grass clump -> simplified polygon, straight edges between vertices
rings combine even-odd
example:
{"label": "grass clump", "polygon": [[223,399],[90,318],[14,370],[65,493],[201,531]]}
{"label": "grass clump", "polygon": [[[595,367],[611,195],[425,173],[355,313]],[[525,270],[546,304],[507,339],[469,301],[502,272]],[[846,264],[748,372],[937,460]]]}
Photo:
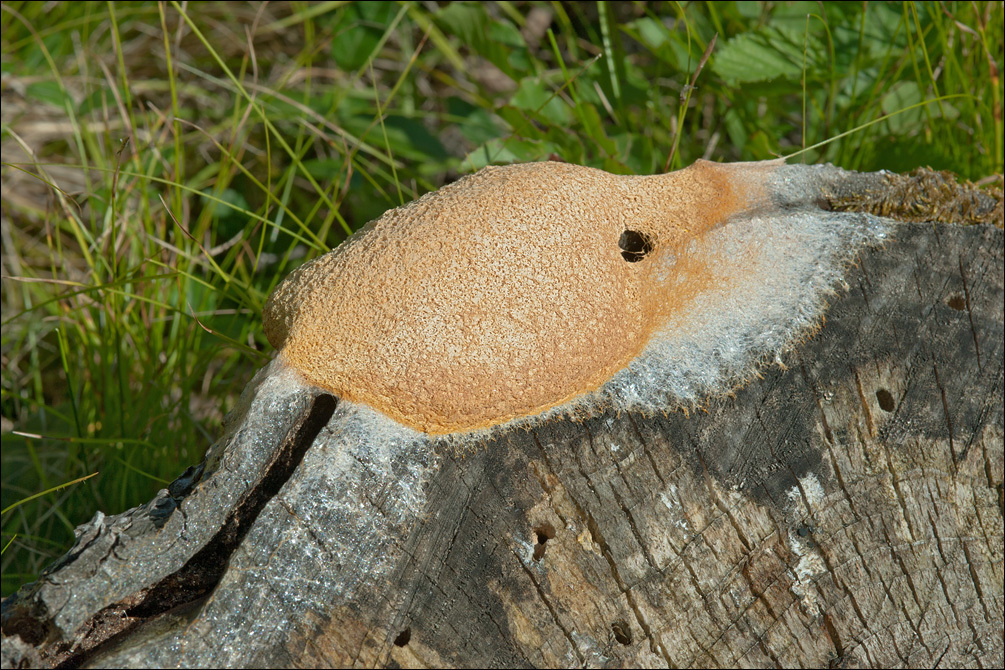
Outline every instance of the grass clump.
{"label": "grass clump", "polygon": [[850,169],[906,171],[923,164],[976,181],[1002,171],[1002,3],[691,3],[321,3],[276,3],[4,3],[0,15],[2,66],[2,362],[3,594],[9,594],[69,546],[73,528],[99,509],[113,514],[141,502],[200,457],[250,376],[270,355],[259,321],[263,301],[279,279],[382,212],[488,164],[556,158],[620,173],[651,173],[685,166],[696,159],[757,160],[801,152],[794,160],[829,161]]}

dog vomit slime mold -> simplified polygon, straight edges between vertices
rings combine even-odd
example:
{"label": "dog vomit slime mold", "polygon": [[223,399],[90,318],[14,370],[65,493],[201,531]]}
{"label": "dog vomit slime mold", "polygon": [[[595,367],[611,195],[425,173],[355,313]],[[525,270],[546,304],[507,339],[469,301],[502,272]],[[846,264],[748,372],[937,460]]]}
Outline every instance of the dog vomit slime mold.
{"label": "dog vomit slime mold", "polygon": [[292,272],[272,293],[263,312],[266,335],[283,360],[311,383],[353,403],[367,405],[404,426],[432,435],[484,433],[564,414],[585,415],[604,408],[650,413],[695,405],[708,396],[732,390],[766,360],[773,359],[819,323],[825,299],[862,246],[883,241],[887,222],[870,214],[832,212],[826,208],[828,189],[849,174],[831,166],[787,166],[781,161],[723,164],[700,161],[683,170],[655,176],[616,176],[600,170],[556,162],[489,167],[387,213],[364,227],[338,248]]}

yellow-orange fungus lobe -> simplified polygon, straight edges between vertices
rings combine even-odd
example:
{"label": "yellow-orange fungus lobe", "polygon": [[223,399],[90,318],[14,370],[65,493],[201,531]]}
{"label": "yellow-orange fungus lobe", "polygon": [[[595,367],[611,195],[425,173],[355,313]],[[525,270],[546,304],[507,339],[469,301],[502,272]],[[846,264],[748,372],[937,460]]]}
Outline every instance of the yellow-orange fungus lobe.
{"label": "yellow-orange fungus lobe", "polygon": [[[308,381],[350,401],[365,404],[407,426],[429,434],[460,433],[488,428],[550,410],[597,390],[653,349],[654,337],[684,337],[690,324],[672,326],[702,296],[730,295],[727,285],[744,282],[744,248],[726,249],[720,230],[738,215],[764,210],[771,202],[765,186],[781,162],[723,165],[701,161],[681,171],[657,176],[617,176],[595,169],[555,162],[489,167],[381,216],[332,252],[300,267],[279,285],[266,304],[264,319],[267,338]],[[764,263],[755,240],[751,268]]]}

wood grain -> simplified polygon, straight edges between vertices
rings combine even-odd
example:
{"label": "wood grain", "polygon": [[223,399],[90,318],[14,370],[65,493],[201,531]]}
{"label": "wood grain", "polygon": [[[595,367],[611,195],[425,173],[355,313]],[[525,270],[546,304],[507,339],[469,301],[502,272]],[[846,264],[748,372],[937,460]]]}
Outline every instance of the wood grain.
{"label": "wood grain", "polygon": [[139,667],[204,666],[675,666],[998,666],[1003,663],[1003,245],[1001,228],[904,224],[885,248],[867,251],[847,275],[847,289],[834,296],[822,330],[733,396],[711,400],[701,412],[652,417],[603,415],[583,422],[556,421],[530,432],[512,432],[470,453],[402,447],[386,460],[355,434],[331,431],[343,408],[327,395],[288,383],[274,370],[264,369],[247,393],[245,405],[206,460],[145,506],[80,527],[76,546],[39,580],[3,602],[3,666],[108,665]]}

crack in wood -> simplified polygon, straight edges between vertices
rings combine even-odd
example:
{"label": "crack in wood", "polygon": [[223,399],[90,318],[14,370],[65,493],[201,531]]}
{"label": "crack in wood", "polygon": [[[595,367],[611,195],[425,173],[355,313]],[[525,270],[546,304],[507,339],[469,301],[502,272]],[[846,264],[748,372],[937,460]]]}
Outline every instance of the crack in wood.
{"label": "crack in wood", "polygon": [[[830,310],[825,328],[800,346],[788,372],[771,366],[749,385],[684,417],[599,416],[580,422],[550,422],[491,443],[465,461],[446,459],[433,469],[420,453],[406,455],[430,470],[428,496],[415,504],[416,523],[384,528],[381,544],[352,525],[359,514],[380,520],[396,494],[363,473],[355,480],[322,470],[333,455],[350,462],[354,446],[370,449],[367,433],[353,434],[331,451],[317,441],[281,494],[256,521],[233,554],[224,580],[211,589],[212,605],[200,599],[143,621],[128,614],[153,599],[145,586],[133,586],[70,616],[59,599],[70,590],[79,603],[90,583],[75,576],[93,561],[66,559],[73,569],[42,578],[56,584],[39,601],[61,616],[59,631],[97,645],[97,634],[126,631],[88,657],[89,663],[127,666],[155,659],[163,665],[381,665],[515,665],[608,664],[614,666],[698,664],[757,665],[996,665],[1001,656],[1001,595],[995,590],[1005,506],[1001,470],[1001,234],[999,230],[939,228],[940,249],[926,225],[901,228],[883,252],[872,250]],[[260,403],[245,418],[265,425],[222,440],[205,480],[179,509],[167,498],[149,503],[151,522],[142,528],[96,523],[83,528],[80,546],[95,555],[114,550],[132,577],[142,572],[158,585],[214,537],[234,543],[240,532],[220,525],[251,523],[244,496],[265,474],[296,417],[309,410],[315,393],[267,372]],[[801,591],[813,598],[818,614],[803,606],[791,583],[799,574],[796,544],[807,540],[793,524],[813,520],[814,565],[803,565]],[[546,524],[556,529],[542,563],[531,561],[529,547],[512,543]],[[183,557],[160,571],[144,561],[159,549]],[[947,404],[953,415],[956,465],[948,448]],[[874,392],[888,377],[896,411]],[[4,648],[33,659],[19,638],[5,638]],[[796,475],[815,473],[826,498]],[[977,336],[983,367],[979,374],[970,340]],[[408,627],[411,636],[402,648],[393,641]],[[374,576],[375,555],[386,571]]]}
{"label": "crack in wood", "polygon": [[[319,394],[301,420],[291,428],[281,447],[258,484],[232,512],[212,540],[179,570],[151,587],[129,597],[125,603],[117,603],[97,612],[84,627],[89,633],[68,643],[54,645],[42,651],[41,659],[57,668],[79,668],[104,648],[143,623],[164,614],[181,609],[206,597],[225,572],[231,554],[238,546],[268,501],[274,497],[299,464],[310,445],[330,419],[337,405],[336,399],[328,394]],[[94,632],[109,625],[110,613],[121,612],[121,617],[113,618],[111,635]],[[19,632],[25,622],[5,621],[5,631]],[[45,618],[36,624],[47,626]],[[110,547],[113,553],[117,542]]]}
{"label": "crack in wood", "polygon": [[978,371],[983,372],[979,340],[974,320],[974,314],[971,304],[970,291],[968,286],[967,277],[963,262],[963,257],[961,254],[958,258],[959,269],[964,291],[965,305],[971,329],[971,333],[975,347],[975,353]]}

